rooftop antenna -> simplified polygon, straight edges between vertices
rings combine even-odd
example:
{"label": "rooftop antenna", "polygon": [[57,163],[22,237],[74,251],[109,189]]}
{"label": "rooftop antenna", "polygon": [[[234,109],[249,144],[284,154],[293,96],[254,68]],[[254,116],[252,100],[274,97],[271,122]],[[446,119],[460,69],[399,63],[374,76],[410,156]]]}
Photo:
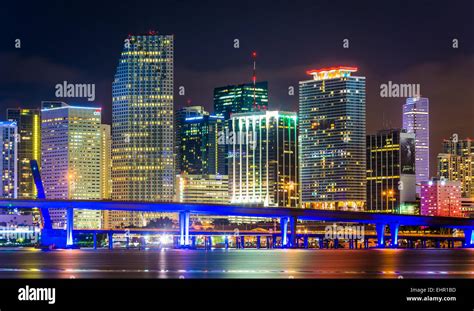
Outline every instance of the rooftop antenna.
{"label": "rooftop antenna", "polygon": [[256,59],[257,55],[256,51],[254,51],[252,52],[253,66],[253,78],[252,76],[253,84],[253,108],[255,111],[256,107]]}

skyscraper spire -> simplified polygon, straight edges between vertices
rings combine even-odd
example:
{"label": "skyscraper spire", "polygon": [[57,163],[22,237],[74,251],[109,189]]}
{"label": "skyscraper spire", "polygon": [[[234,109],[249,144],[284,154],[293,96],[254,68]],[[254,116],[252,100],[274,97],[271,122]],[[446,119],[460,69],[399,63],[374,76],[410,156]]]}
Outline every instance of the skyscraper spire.
{"label": "skyscraper spire", "polygon": [[255,111],[256,107],[256,59],[257,55],[256,51],[254,51],[252,52],[253,66],[253,74],[252,78],[253,82],[253,108]]}

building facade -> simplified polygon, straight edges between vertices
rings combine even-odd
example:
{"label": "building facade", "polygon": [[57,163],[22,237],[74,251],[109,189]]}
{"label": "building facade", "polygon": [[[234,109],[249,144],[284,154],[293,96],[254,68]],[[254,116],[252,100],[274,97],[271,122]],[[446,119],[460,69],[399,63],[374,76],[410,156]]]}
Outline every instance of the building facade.
{"label": "building facade", "polygon": [[2,147],[0,166],[1,176],[1,180],[0,197],[5,198],[18,198],[18,183],[19,179],[18,164],[18,140],[19,140],[17,123],[13,121],[0,122],[0,131]]}
{"label": "building facade", "polygon": [[172,201],[174,194],[174,140],[173,117],[173,54],[173,35],[159,35],[153,32],[143,35],[131,35],[126,39],[112,87],[113,100],[112,109],[112,158],[113,166],[112,173],[113,187],[112,198],[116,200],[149,201]]}
{"label": "building facade", "polygon": [[366,116],[365,76],[351,76],[358,68],[340,66],[307,71],[313,78],[299,83],[300,168],[301,194],[302,203],[305,208],[346,210],[363,210],[366,199]]}
{"label": "building facade", "polygon": [[268,110],[268,83],[264,80],[263,82],[251,83],[236,85],[232,85],[220,87],[214,89],[214,112],[216,115],[223,116],[226,120],[230,119],[232,113],[242,113],[254,111]]}
{"label": "building facade", "polygon": [[30,163],[31,160],[35,160],[39,163],[41,163],[41,159],[40,157],[41,151],[40,147],[41,143],[40,118],[40,109],[7,108],[7,120],[17,122],[19,139],[18,142],[18,149],[17,153],[18,157],[18,198],[23,199],[36,199],[36,187],[33,180]]}
{"label": "building facade", "polygon": [[457,137],[452,139],[443,141],[442,153],[438,154],[437,158],[438,168],[438,177],[453,181],[461,181],[461,193],[464,198],[474,197],[474,179],[473,175],[474,169],[474,141],[470,139],[460,140]]}
{"label": "building facade", "polygon": [[[102,198],[101,175],[101,152],[102,148],[101,113],[101,108],[95,107],[88,107],[72,106],[62,103],[60,107],[43,106],[41,113],[41,171],[44,188],[47,199],[98,200]],[[75,210],[74,215],[76,228],[101,228],[101,212],[90,210]],[[51,219],[54,227],[63,228],[66,223],[65,210],[51,210]]]}
{"label": "building facade", "polygon": [[377,134],[367,136],[367,202],[366,211],[404,214],[405,213],[415,213],[409,209],[415,205],[416,198],[415,167],[415,137],[413,133],[407,133],[398,129],[377,131]]}
{"label": "building facade", "polygon": [[448,181],[437,179],[433,179],[428,181],[422,182],[421,187],[421,215],[426,216],[464,217],[461,206],[461,183],[458,181]]}
{"label": "building facade", "polygon": [[416,163],[415,168],[416,172],[417,194],[419,194],[421,182],[428,181],[430,177],[429,172],[430,172],[429,141],[429,99],[421,97],[414,97],[410,98],[407,98],[406,102],[403,106],[403,129],[406,129],[408,133],[415,133],[415,145]]}
{"label": "building facade", "polygon": [[230,121],[230,134],[226,139],[229,146],[229,187],[231,203],[246,204],[260,206],[299,207],[298,160],[298,151],[297,116],[295,112],[266,111],[247,113],[233,114]]}
{"label": "building facade", "polygon": [[178,145],[177,160],[179,173],[185,173],[193,175],[206,175],[225,174],[225,145],[218,143],[219,134],[224,132],[224,121],[223,117],[210,114],[202,109],[200,114],[177,118],[177,137],[179,140],[175,143]]}
{"label": "building facade", "polygon": [[184,173],[177,176],[176,183],[176,195],[175,202],[186,203],[219,204],[229,204],[228,179],[228,175],[189,175]]}

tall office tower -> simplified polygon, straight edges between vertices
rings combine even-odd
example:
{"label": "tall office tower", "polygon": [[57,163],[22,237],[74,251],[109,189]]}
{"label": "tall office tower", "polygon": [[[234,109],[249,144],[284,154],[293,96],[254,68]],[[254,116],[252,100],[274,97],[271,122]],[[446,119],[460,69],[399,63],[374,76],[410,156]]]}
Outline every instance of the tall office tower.
{"label": "tall office tower", "polygon": [[230,121],[230,135],[226,138],[229,144],[229,189],[232,203],[247,204],[259,206],[298,207],[299,203],[297,117],[295,112],[269,111],[233,114]]}
{"label": "tall office tower", "polygon": [[[60,107],[56,105],[52,108],[48,104],[43,105],[41,112],[41,140],[42,178],[47,199],[62,199],[95,200],[101,199],[101,149],[102,144],[101,121],[101,108],[73,106],[62,103]],[[90,210],[75,210],[74,215],[76,228],[100,228],[101,222],[101,212]],[[55,227],[65,227],[65,210],[51,210],[51,219]]]}
{"label": "tall office tower", "polygon": [[175,202],[188,203],[217,204],[229,204],[228,175],[190,175],[183,173],[178,176],[176,180],[176,195]]}
{"label": "tall office tower", "polygon": [[14,121],[17,123],[19,138],[17,155],[18,153],[18,198],[23,199],[36,199],[36,187],[34,183],[30,165],[30,160],[37,160],[40,164],[40,146],[41,142],[40,129],[40,109],[7,108],[7,119],[10,121]]}
{"label": "tall office tower", "polygon": [[459,181],[447,181],[434,178],[430,180],[422,182],[420,186],[421,190],[420,195],[421,215],[426,216],[437,216],[458,217],[462,217],[464,216],[461,209],[461,186]]}
{"label": "tall office tower", "polygon": [[347,210],[363,210],[366,198],[366,151],[365,84],[365,77],[351,75],[358,68],[338,66],[334,67],[308,71],[307,73],[312,76],[312,80],[300,81],[299,86],[300,152],[300,167],[301,193],[302,203],[305,208]]}
{"label": "tall office tower", "polygon": [[182,137],[183,125],[186,118],[197,117],[203,116],[205,113],[204,106],[188,106],[176,110],[174,114],[175,136],[174,143],[175,141],[175,163],[176,175],[179,175],[182,171],[183,165],[180,160],[181,160],[182,156],[180,152],[182,147],[181,143],[184,137]]}
{"label": "tall office tower", "polygon": [[18,130],[17,123],[13,121],[4,121],[0,123],[1,145],[1,157],[0,166],[1,178],[0,197],[5,198],[18,198]]}
{"label": "tall office tower", "polygon": [[268,83],[264,81],[262,82],[257,82],[255,85],[252,83],[219,87],[214,89],[214,113],[224,117],[227,121],[233,113],[243,113],[253,111],[268,110]]}
{"label": "tall office tower", "polygon": [[176,117],[177,125],[177,140],[178,150],[177,154],[178,172],[181,173],[204,175],[224,174],[225,162],[225,145],[218,143],[219,134],[223,135],[224,127],[224,119],[220,116],[210,115],[201,107],[199,114],[195,114],[186,116],[182,111],[178,111],[178,116]]}
{"label": "tall office tower", "polygon": [[404,214],[416,214],[415,149],[415,135],[398,129],[378,131],[375,135],[367,135],[367,203],[366,210],[372,212],[380,212]]}
{"label": "tall office tower", "polygon": [[112,187],[111,171],[112,167],[111,152],[111,126],[107,124],[101,124],[101,145],[102,143],[101,150],[101,198],[107,200],[111,199]]}
{"label": "tall office tower", "polygon": [[407,130],[408,133],[415,133],[415,149],[416,161],[415,166],[417,189],[417,194],[420,194],[420,186],[421,182],[428,181],[430,177],[429,174],[429,102],[428,98],[416,97],[408,98],[403,106],[403,128]]}
{"label": "tall office tower", "polygon": [[173,35],[159,35],[154,32],[142,35],[131,35],[126,39],[116,73],[112,88],[113,99],[112,112],[112,158],[113,164],[112,173],[113,187],[112,198],[116,200],[147,201],[172,201],[174,194],[174,141],[173,118]]}
{"label": "tall office tower", "polygon": [[453,181],[461,181],[461,193],[464,198],[474,197],[474,141],[470,139],[460,140],[456,138],[449,140],[444,140],[443,143],[442,153],[438,154],[437,161],[438,159],[438,177]]}

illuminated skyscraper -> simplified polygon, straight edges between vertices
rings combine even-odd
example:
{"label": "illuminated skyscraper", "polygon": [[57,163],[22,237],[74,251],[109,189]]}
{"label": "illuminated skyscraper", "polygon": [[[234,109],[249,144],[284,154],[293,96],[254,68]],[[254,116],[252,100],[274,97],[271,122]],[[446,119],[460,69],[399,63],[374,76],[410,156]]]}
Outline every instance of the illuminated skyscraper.
{"label": "illuminated skyscraper", "polygon": [[[62,199],[95,200],[101,199],[102,195],[101,188],[101,150],[102,143],[101,120],[101,108],[72,106],[62,103],[60,107],[44,108],[49,106],[44,103],[41,113],[41,140],[42,178],[47,199]],[[101,212],[90,210],[74,210],[75,224],[76,228],[100,228],[101,222]],[[65,210],[51,210],[51,219],[55,227],[63,227],[65,223]]]}
{"label": "illuminated skyscraper", "polygon": [[18,161],[17,163],[18,155],[18,132],[17,123],[13,121],[8,121],[6,122],[0,122],[1,146],[1,158],[0,164],[1,180],[0,197],[5,198],[18,198]]}
{"label": "illuminated skyscraper", "polygon": [[173,35],[159,35],[154,32],[143,35],[131,35],[126,39],[116,73],[112,88],[113,99],[112,112],[112,160],[113,164],[112,173],[113,187],[112,198],[116,200],[155,201],[172,201],[174,194],[174,155],[173,102]]}
{"label": "illuminated skyscraper", "polygon": [[30,160],[37,160],[40,164],[40,155],[41,151],[40,147],[41,143],[40,122],[40,109],[7,108],[7,119],[17,123],[19,136],[18,147],[18,198],[25,199],[36,199],[36,188],[33,179],[30,164]]}
{"label": "illuminated skyscraper", "polygon": [[264,81],[262,82],[257,82],[255,85],[252,83],[219,87],[214,89],[214,113],[224,117],[227,121],[233,113],[243,113],[253,111],[268,110],[268,83]]}
{"label": "illuminated skyscraper", "polygon": [[111,199],[112,188],[111,171],[112,167],[111,154],[111,126],[106,124],[101,124],[101,144],[102,142],[101,150],[101,199]]}
{"label": "illuminated skyscraper", "polygon": [[302,202],[305,208],[348,210],[363,210],[366,198],[366,120],[365,77],[351,75],[358,68],[338,66],[334,67],[308,71],[307,73],[312,76],[312,80],[300,81],[299,86],[300,166],[301,192]]}
{"label": "illuminated skyscraper", "polygon": [[464,217],[461,208],[461,183],[458,181],[446,181],[435,178],[431,180],[422,182],[420,186],[421,192],[420,191],[421,205],[421,215],[428,216]]}
{"label": "illuminated skyscraper", "polygon": [[230,135],[221,137],[221,143],[229,143],[229,189],[232,203],[245,204],[260,206],[295,207],[299,206],[298,161],[297,115],[293,112],[265,111],[233,114],[230,121]]}
{"label": "illuminated skyscraper", "polygon": [[408,133],[415,133],[415,149],[416,161],[415,166],[417,189],[417,193],[420,194],[420,186],[421,182],[428,181],[430,177],[429,174],[429,102],[428,98],[416,97],[411,98],[407,98],[406,102],[403,106],[403,128],[407,130]]}
{"label": "illuminated skyscraper", "polygon": [[176,180],[176,195],[175,202],[188,203],[215,204],[229,204],[228,175],[189,175],[185,173],[179,175]]}
{"label": "illuminated skyscraper", "polygon": [[470,139],[458,140],[457,138],[450,140],[444,140],[442,153],[438,154],[438,177],[453,181],[461,181],[461,193],[464,198],[474,197],[474,141]]}
{"label": "illuminated skyscraper", "polygon": [[374,135],[367,135],[367,205],[366,210],[372,212],[400,213],[401,214],[416,214],[415,169],[415,138],[413,133],[409,134],[403,131],[396,129],[391,130],[383,130]]}
{"label": "illuminated skyscraper", "polygon": [[[177,142],[178,147],[177,152],[178,173],[205,175],[225,174],[225,144],[218,144],[218,139],[219,133],[223,133],[224,129],[224,118],[220,116],[210,115],[201,106],[192,106],[193,109],[183,108],[177,112],[176,120]],[[197,111],[196,107],[200,107]]]}

